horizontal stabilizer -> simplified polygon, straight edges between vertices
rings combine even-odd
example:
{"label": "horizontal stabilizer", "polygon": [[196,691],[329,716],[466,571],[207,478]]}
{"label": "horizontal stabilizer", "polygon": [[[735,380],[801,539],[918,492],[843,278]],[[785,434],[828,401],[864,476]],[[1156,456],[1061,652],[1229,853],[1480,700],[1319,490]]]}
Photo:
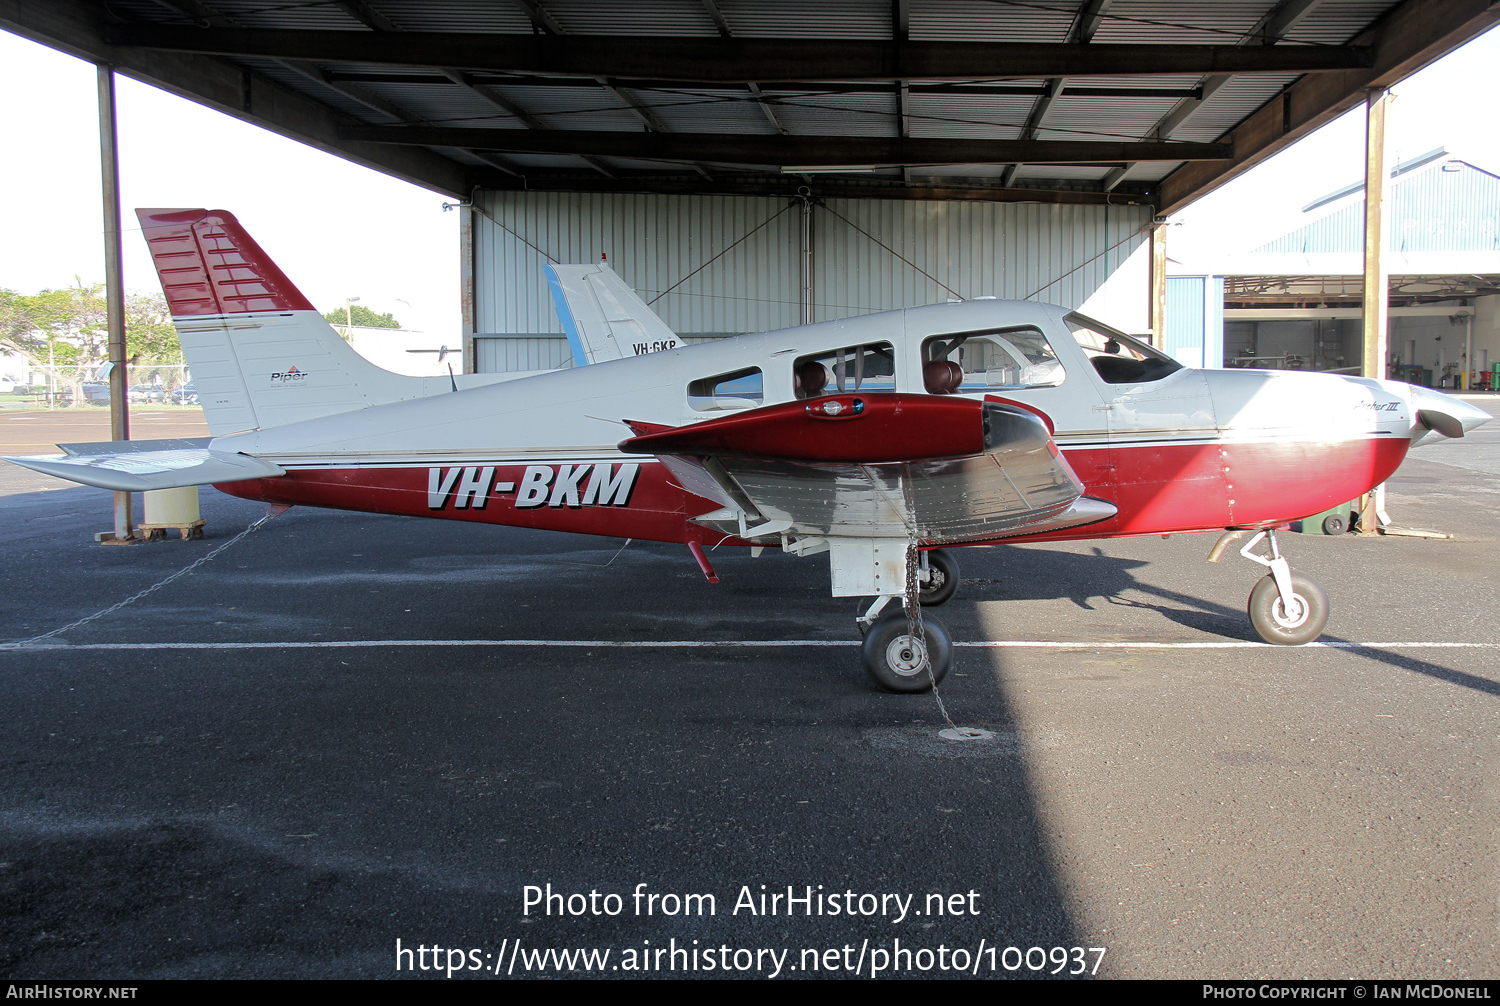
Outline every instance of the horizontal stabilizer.
{"label": "horizontal stabilizer", "polygon": [[241,454],[211,450],[207,440],[159,440],[60,445],[66,453],[58,455],[7,457],[3,459],[37,472],[109,490],[135,492],[239,481],[285,475],[285,470],[277,465]]}

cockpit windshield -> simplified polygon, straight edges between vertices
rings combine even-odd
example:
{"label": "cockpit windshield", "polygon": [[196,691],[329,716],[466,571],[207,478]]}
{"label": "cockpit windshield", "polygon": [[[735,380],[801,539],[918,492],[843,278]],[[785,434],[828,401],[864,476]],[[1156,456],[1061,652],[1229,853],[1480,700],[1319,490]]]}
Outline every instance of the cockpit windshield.
{"label": "cockpit windshield", "polygon": [[1105,382],[1111,384],[1147,383],[1161,379],[1182,368],[1181,364],[1160,351],[1116,330],[1078,314],[1067,315],[1065,322],[1096,371]]}

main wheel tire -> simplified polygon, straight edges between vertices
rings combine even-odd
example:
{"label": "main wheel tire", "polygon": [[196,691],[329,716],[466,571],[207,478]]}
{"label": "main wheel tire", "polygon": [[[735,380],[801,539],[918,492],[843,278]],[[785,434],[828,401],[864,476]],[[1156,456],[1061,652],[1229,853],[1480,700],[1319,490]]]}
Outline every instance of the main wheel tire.
{"label": "main wheel tire", "polygon": [[1248,614],[1257,633],[1265,642],[1278,645],[1301,645],[1315,640],[1325,628],[1329,613],[1329,603],[1326,593],[1316,581],[1300,575],[1292,574],[1293,593],[1301,607],[1299,611],[1288,614],[1285,610],[1274,576],[1268,575],[1256,584],[1249,597]]}
{"label": "main wheel tire", "polygon": [[919,602],[924,607],[934,607],[942,604],[952,598],[959,583],[959,574],[957,562],[950,553],[940,550],[933,550],[925,553],[928,560],[930,578],[928,584],[922,586],[919,592]]}
{"label": "main wheel tire", "polygon": [[931,668],[931,678],[921,659],[920,644],[910,634],[905,611],[898,605],[893,612],[878,619],[865,636],[862,653],[866,670],[877,685],[885,690],[898,693],[916,693],[929,690],[934,680],[941,683],[952,662],[952,640],[943,624],[933,619],[923,617],[923,627]]}
{"label": "main wheel tire", "polygon": [[1325,517],[1322,523],[1322,530],[1325,535],[1343,535],[1347,529],[1345,517],[1341,514],[1336,514]]}

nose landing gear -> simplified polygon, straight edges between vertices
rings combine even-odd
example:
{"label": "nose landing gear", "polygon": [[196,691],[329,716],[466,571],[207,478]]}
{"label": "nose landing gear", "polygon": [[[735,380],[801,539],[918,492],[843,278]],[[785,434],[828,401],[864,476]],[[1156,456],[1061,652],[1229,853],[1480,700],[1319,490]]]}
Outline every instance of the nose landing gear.
{"label": "nose landing gear", "polygon": [[[1278,645],[1301,645],[1315,640],[1326,626],[1329,613],[1328,598],[1321,586],[1311,578],[1292,573],[1286,559],[1280,555],[1274,531],[1266,530],[1255,534],[1240,551],[1241,556],[1268,568],[1270,572],[1255,585],[1248,600],[1248,615],[1257,633],[1265,642]],[[1223,535],[1210,555],[1210,561],[1217,561],[1229,543],[1248,532],[1232,531]],[[1252,551],[1264,539],[1268,540],[1268,553],[1259,554]]]}

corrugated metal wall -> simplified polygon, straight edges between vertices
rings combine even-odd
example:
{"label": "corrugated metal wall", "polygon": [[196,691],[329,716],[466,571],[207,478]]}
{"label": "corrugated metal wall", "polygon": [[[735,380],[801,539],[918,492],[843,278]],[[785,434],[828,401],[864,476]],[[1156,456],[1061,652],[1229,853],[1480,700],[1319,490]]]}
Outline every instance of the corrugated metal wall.
{"label": "corrugated metal wall", "polygon": [[[475,345],[477,363],[476,372],[485,373],[556,369],[573,366],[573,357],[566,336],[541,333],[522,334],[488,334],[476,336]],[[677,333],[684,343],[691,345],[708,342],[744,333],[729,332],[725,333]]]}
{"label": "corrugated metal wall", "polygon": [[1161,349],[1187,368],[1218,368],[1223,366],[1224,333],[1223,328],[1224,277],[1187,276],[1167,278],[1165,322]]}
{"label": "corrugated metal wall", "polygon": [[572,365],[572,354],[565,337],[546,334],[525,334],[481,336],[475,338],[475,372],[490,373],[555,369]]}
{"label": "corrugated metal wall", "polygon": [[[1388,250],[1401,252],[1490,251],[1500,249],[1500,178],[1458,160],[1423,168],[1393,182],[1388,189]],[[1364,201],[1362,195],[1349,204],[1316,221],[1254,249],[1258,253],[1359,253],[1364,249]]]}
{"label": "corrugated metal wall", "polygon": [[[544,262],[590,262],[603,254],[675,332],[700,334],[764,331],[801,323],[802,209],[796,200],[766,197],[480,192],[475,196],[481,213],[475,230],[477,368],[522,369],[520,364],[557,359],[556,346],[488,346],[490,342],[524,343],[561,330],[541,268]],[[812,210],[812,319],[818,321],[982,295],[1079,306],[1148,235],[1149,207],[840,199]],[[485,335],[525,333],[525,339],[490,340]]]}
{"label": "corrugated metal wall", "polygon": [[965,299],[985,295],[1078,307],[1136,247],[1148,239],[1149,208],[1132,207],[844,199],[814,209],[814,321],[945,301],[954,294]]}

